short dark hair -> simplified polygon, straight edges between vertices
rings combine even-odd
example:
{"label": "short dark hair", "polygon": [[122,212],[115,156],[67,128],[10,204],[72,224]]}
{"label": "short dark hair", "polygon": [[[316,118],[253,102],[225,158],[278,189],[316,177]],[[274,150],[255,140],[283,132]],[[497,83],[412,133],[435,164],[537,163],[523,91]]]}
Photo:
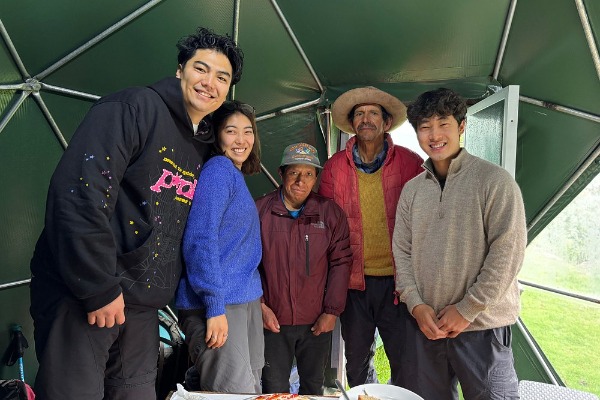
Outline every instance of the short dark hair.
{"label": "short dark hair", "polygon": [[220,147],[218,139],[219,133],[231,115],[238,113],[245,115],[250,121],[254,135],[254,142],[252,150],[248,158],[242,163],[241,172],[245,175],[252,175],[261,172],[260,156],[261,157],[260,141],[257,128],[254,108],[247,104],[234,100],[230,101],[225,101],[212,115],[212,122],[216,139],[213,145],[215,154],[223,155],[224,153]]}
{"label": "short dark hair", "polygon": [[[285,173],[288,167],[295,164],[287,164],[285,165],[281,165],[279,168],[279,172],[282,176],[286,174]],[[315,176],[318,176],[320,171],[320,168],[314,167],[316,172]]]}
{"label": "short dark hair", "polygon": [[467,105],[465,100],[456,92],[446,88],[440,88],[435,90],[429,91],[422,94],[412,103],[407,108],[407,119],[416,131],[419,125],[425,118],[429,118],[435,115],[442,117],[446,117],[451,115],[455,118],[459,125],[465,118],[467,110]]}
{"label": "short dark hair", "polygon": [[230,61],[232,68],[232,76],[231,85],[238,83],[241,78],[243,66],[243,52],[237,45],[229,35],[219,35],[206,28],[198,27],[195,33],[181,38],[176,45],[179,51],[178,56],[178,63],[182,68],[188,60],[190,60],[198,49],[207,49],[214,50],[225,55]]}
{"label": "short dark hair", "polygon": [[[354,114],[355,110],[360,106],[366,105],[368,104],[357,104],[353,107],[352,107],[347,117],[349,122],[351,126],[353,126]],[[379,106],[382,112],[382,117],[384,121],[385,122],[386,122],[392,118],[392,116],[382,105],[378,104],[372,104]]]}

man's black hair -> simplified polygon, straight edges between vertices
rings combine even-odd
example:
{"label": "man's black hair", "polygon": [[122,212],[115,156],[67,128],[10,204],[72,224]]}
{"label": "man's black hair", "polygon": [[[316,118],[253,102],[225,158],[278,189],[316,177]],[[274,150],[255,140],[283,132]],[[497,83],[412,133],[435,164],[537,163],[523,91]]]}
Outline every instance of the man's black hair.
{"label": "man's black hair", "polygon": [[241,79],[243,64],[243,52],[237,45],[229,35],[219,35],[207,28],[199,27],[195,33],[180,39],[177,44],[178,52],[178,63],[183,68],[186,62],[191,59],[197,50],[202,49],[207,49],[214,50],[225,55],[230,61],[232,68],[232,76],[231,85],[235,85]]}
{"label": "man's black hair", "polygon": [[446,88],[440,88],[435,90],[429,91],[422,94],[412,103],[407,108],[407,116],[408,120],[416,131],[423,119],[432,117],[434,115],[441,117],[445,117],[451,115],[455,118],[459,125],[465,118],[467,110],[466,102],[458,93]]}

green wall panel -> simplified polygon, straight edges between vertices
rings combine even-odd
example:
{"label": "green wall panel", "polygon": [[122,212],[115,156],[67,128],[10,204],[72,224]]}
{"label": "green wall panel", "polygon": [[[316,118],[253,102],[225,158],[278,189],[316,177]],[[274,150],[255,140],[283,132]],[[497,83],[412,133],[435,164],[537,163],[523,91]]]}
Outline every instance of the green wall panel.
{"label": "green wall panel", "polygon": [[[545,0],[529,0],[518,3],[499,78],[504,85],[520,84],[520,94],[537,99],[600,115],[600,84],[585,37],[574,0],[553,2],[551,8]],[[592,19],[599,23],[599,6],[590,8],[595,14]],[[532,24],[532,15],[535,15],[535,24]]]}
{"label": "green wall panel", "polygon": [[301,1],[283,0],[278,2],[324,84],[330,86],[350,83],[357,84],[370,84],[392,82],[432,81],[490,75],[496,58],[497,46],[503,30],[504,20],[496,17],[507,14],[509,1],[472,1],[450,2],[442,0],[428,1],[426,6],[421,2],[390,0],[371,2],[356,0],[307,0]]}
{"label": "green wall panel", "polygon": [[[521,103],[519,109],[518,143],[517,156],[517,174],[516,179],[522,190],[525,203],[528,222],[544,207],[550,198],[554,196],[591,153],[594,148],[600,144],[600,129],[597,123],[525,103]],[[558,129],[562,133],[553,135],[549,133]]]}
{"label": "green wall panel", "polygon": [[298,104],[318,99],[320,95],[318,86],[289,35],[281,23],[270,1],[266,0],[241,1],[239,33],[239,44],[245,55],[244,73],[242,79],[236,88],[236,99],[252,104],[259,114],[280,109],[286,106]]}
{"label": "green wall panel", "polygon": [[48,77],[46,83],[82,91],[97,95],[102,95],[131,86],[151,84],[167,76],[174,76],[177,68],[177,52],[176,43],[182,37],[194,32],[198,26],[206,26],[221,34],[231,34],[233,23],[233,9],[231,4],[206,0],[189,2],[177,0],[161,3],[102,41]]}
{"label": "green wall panel", "polygon": [[19,54],[29,73],[33,76],[45,69],[57,61],[142,5],[147,2],[143,0],[108,0],[97,2],[66,0],[41,1],[35,0],[1,0],[0,5],[0,16]]}
{"label": "green wall panel", "polygon": [[35,243],[43,225],[45,203],[49,181],[55,166],[63,152],[62,148],[33,100],[29,97],[0,134],[0,180],[4,188],[0,197],[0,265],[0,283],[29,278],[29,264]]}

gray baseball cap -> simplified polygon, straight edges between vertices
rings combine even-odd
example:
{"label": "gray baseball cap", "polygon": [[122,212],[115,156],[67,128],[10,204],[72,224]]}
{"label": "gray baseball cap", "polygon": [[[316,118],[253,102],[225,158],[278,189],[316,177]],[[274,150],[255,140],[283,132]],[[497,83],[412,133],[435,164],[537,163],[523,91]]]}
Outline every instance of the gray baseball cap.
{"label": "gray baseball cap", "polygon": [[320,162],[316,148],[309,144],[305,143],[298,143],[287,146],[284,150],[280,166],[295,164],[305,164],[313,166],[317,168],[322,168]]}

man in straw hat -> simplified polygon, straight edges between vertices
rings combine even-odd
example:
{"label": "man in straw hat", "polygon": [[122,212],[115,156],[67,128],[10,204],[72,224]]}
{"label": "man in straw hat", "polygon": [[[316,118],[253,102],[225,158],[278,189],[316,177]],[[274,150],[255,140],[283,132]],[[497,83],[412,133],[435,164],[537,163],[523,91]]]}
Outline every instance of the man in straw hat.
{"label": "man in straw hat", "polygon": [[376,327],[382,339],[391,368],[391,383],[401,385],[400,356],[403,340],[404,320],[409,317],[405,305],[400,305],[394,291],[394,264],[391,245],[397,203],[404,184],[422,171],[422,159],[410,150],[394,144],[388,131],[401,125],[406,119],[406,107],[399,99],[374,87],[362,87],[347,91],[334,102],[332,109],[333,121],[336,126],[347,133],[356,134],[347,143],[345,149],[337,153],[325,164],[319,189],[319,193],[336,201],[346,212],[350,229],[350,243],[353,253],[353,259],[346,307],[340,318],[342,335],[345,342],[346,367],[349,386],[364,384],[368,377],[374,335]]}
{"label": "man in straw hat", "polygon": [[336,203],[313,192],[318,170],[322,168],[315,148],[305,142],[289,145],[284,151],[279,171],[282,181],[281,187],[257,200],[256,204],[259,212],[263,250],[262,262],[259,268],[263,283],[262,313],[265,336],[265,365],[262,376],[263,393],[288,392],[290,371],[294,357],[296,358],[300,382],[299,394],[322,394],[325,368],[333,328],[345,305],[352,257],[349,245],[349,230],[345,214]]}

